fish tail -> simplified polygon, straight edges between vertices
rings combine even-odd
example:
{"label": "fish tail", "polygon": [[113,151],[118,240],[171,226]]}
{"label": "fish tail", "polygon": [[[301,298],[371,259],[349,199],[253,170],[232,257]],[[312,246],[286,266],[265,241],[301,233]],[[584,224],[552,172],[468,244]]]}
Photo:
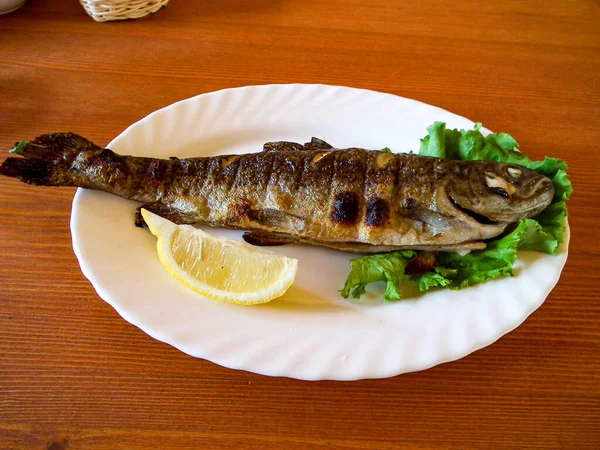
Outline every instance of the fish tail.
{"label": "fish tail", "polygon": [[4,161],[0,167],[0,175],[16,178],[25,183],[33,185],[43,186],[56,185],[53,181],[55,168],[51,163],[42,160],[34,159],[34,160],[18,158],[9,158]]}
{"label": "fish tail", "polygon": [[0,175],[16,178],[25,183],[34,185],[47,186],[71,186],[75,185],[69,174],[69,166],[82,151],[100,149],[97,146],[84,138],[73,133],[54,133],[40,136],[28,142],[20,141],[9,153],[18,155],[22,157],[10,157],[5,160],[0,167]]}

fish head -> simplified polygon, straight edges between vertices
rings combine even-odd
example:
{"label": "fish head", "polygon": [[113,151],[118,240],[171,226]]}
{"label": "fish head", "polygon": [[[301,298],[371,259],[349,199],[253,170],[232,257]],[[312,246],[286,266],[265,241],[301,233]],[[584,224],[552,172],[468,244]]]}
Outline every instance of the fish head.
{"label": "fish head", "polygon": [[465,164],[460,176],[452,176],[447,185],[447,194],[453,206],[462,212],[481,223],[512,223],[521,219],[533,217],[539,213],[550,204],[554,196],[554,189],[551,179],[520,165],[490,162],[477,161]]}

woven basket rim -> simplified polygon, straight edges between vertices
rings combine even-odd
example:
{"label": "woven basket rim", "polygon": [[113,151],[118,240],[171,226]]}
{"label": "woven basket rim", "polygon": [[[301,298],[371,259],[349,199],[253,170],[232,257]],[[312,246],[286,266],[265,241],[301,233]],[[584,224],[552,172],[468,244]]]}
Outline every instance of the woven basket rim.
{"label": "woven basket rim", "polygon": [[87,14],[96,21],[100,22],[116,20],[137,19],[157,11],[166,5],[169,0],[79,0]]}

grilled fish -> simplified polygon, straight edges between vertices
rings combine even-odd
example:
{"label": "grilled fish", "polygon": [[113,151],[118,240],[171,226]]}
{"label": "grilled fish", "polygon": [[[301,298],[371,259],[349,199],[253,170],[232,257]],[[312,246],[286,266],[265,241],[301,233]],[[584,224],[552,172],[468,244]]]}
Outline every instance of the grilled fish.
{"label": "grilled fish", "polygon": [[461,251],[485,248],[485,240],[499,236],[510,223],[537,215],[552,201],[554,192],[551,180],[521,166],[483,161],[458,161],[356,148],[336,149],[324,141],[314,138],[304,145],[291,142],[269,142],[260,153],[181,159],[173,157],[168,160],[120,155],[108,149],[104,149],[73,133],[56,133],[41,136],[15,149],[22,157],[8,157],[0,167],[0,174],[18,179],[28,184],[50,186],[75,186],[103,191],[142,203],[134,219],[137,225],[144,226],[139,210],[144,208],[180,224],[201,224],[245,230],[244,240],[256,245],[273,245],[292,242],[324,246],[352,252],[370,253],[406,249]]}

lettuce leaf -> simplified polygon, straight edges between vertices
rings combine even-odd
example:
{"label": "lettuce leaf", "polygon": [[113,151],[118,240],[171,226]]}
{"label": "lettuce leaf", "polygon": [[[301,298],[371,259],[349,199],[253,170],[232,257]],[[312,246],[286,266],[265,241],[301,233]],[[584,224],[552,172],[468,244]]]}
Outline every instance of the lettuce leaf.
{"label": "lettuce leaf", "polygon": [[519,248],[529,249],[550,254],[555,254],[557,248],[559,243],[557,239],[540,225],[540,223],[532,219],[527,219],[522,222],[526,222],[526,228],[520,239]]}
{"label": "lettuce leaf", "polygon": [[437,264],[443,267],[456,270],[456,274],[452,278],[448,288],[455,290],[474,285],[506,275],[513,276],[512,267],[517,257],[517,251],[521,237],[528,227],[527,221],[520,221],[518,225],[512,232],[501,238],[489,242],[486,249],[472,252],[466,255],[462,256],[454,252],[442,252],[438,255]]}
{"label": "lettuce leaf", "polygon": [[22,154],[24,151],[26,145],[26,141],[22,140],[15,146],[15,147],[9,150],[9,153],[12,154]]}
{"label": "lettuce leaf", "polygon": [[345,298],[353,297],[358,298],[365,293],[365,289],[368,284],[381,281],[386,283],[386,289],[384,295],[383,300],[387,302],[401,299],[400,285],[409,280],[408,276],[404,274],[405,268],[408,261],[416,254],[412,251],[399,251],[397,252],[371,255],[350,260],[351,269],[344,286],[340,293]]}
{"label": "lettuce leaf", "polygon": [[412,281],[416,282],[417,289],[422,292],[434,288],[441,287],[445,287],[452,284],[452,279],[456,277],[458,270],[456,269],[452,269],[436,265],[431,270],[419,275],[412,276]]}
{"label": "lettuce leaf", "polygon": [[542,231],[546,233],[554,239],[559,244],[564,241],[563,236],[565,229],[565,220],[567,216],[567,211],[566,202],[572,193],[572,186],[566,173],[566,164],[564,164],[565,169],[558,169],[552,179],[555,190],[555,197],[553,201],[547,208],[534,218],[540,224]]}
{"label": "lettuce leaf", "polygon": [[446,124],[443,122],[435,122],[427,128],[429,134],[421,140],[421,144],[418,155],[442,158],[446,158],[445,145]]}
{"label": "lettuce leaf", "polygon": [[405,283],[415,282],[419,291],[425,291],[433,288],[444,287],[457,290],[503,276],[513,276],[512,267],[517,257],[517,251],[522,235],[527,233],[531,223],[523,219],[512,232],[501,238],[490,242],[486,249],[472,252],[463,256],[453,252],[439,252],[434,268],[422,274],[410,276],[404,273],[407,264],[417,252],[411,251],[401,251],[384,254],[370,255],[350,260],[351,272],[340,294],[345,298],[349,297],[358,298],[366,292],[365,287],[372,282],[382,281],[386,283],[386,289],[383,301],[396,301],[402,298],[400,286]]}

